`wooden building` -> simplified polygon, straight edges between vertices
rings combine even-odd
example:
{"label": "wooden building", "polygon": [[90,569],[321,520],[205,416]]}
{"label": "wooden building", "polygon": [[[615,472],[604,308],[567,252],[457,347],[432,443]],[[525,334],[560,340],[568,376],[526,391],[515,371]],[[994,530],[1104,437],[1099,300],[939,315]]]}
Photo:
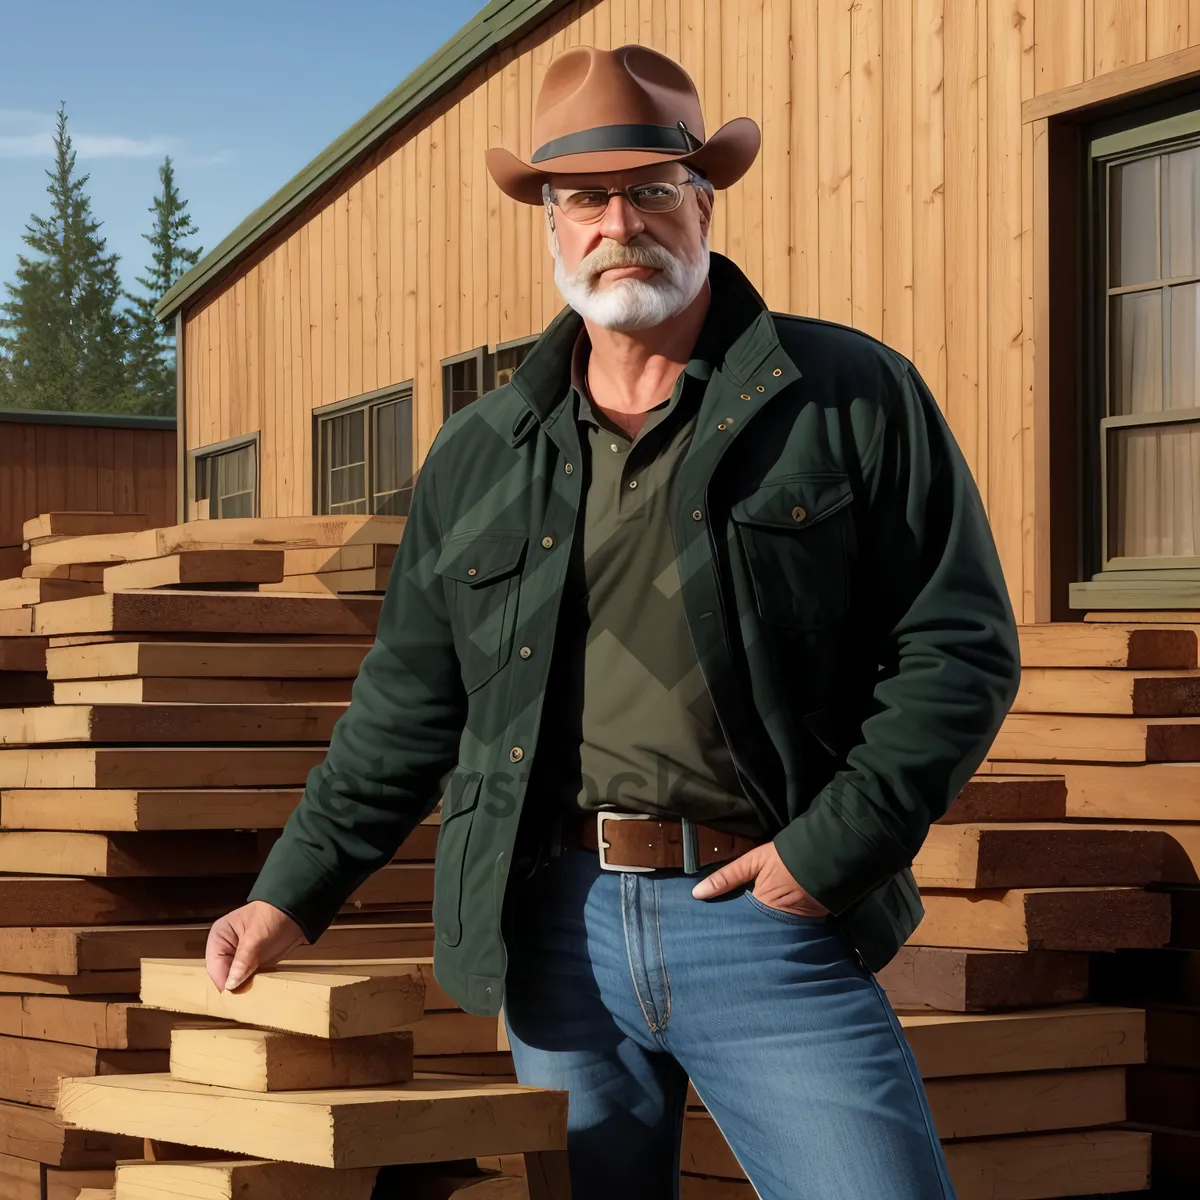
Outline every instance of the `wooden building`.
{"label": "wooden building", "polygon": [[23,523],[42,513],[57,511],[109,511],[145,514],[153,525],[173,524],[177,506],[176,418],[50,412],[0,411],[0,576],[19,573],[14,552],[21,548]]}
{"label": "wooden building", "polygon": [[1018,615],[1025,622],[1059,619],[1085,608],[1200,609],[1200,10],[1196,0],[492,0],[476,19],[224,240],[166,296],[159,315],[176,319],[180,352],[180,454],[186,456],[184,516],[207,499],[209,513],[405,512],[409,485],[445,413],[503,380],[559,307],[540,213],[503,198],[484,170],[484,149],[501,143],[528,156],[532,101],[550,57],[573,45],[643,42],[678,58],[698,82],[708,130],[741,113],[761,123],[764,149],[750,174],[718,199],[711,245],[746,269],[772,308],[853,324],[910,356],[936,394],[985,496]]}

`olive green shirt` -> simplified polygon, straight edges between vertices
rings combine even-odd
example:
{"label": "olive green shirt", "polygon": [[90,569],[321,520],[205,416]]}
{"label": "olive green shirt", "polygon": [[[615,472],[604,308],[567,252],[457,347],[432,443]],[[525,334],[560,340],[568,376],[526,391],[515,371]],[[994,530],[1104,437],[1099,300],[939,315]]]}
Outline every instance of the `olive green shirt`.
{"label": "olive green shirt", "polygon": [[684,611],[670,521],[670,495],[678,464],[687,453],[707,383],[725,348],[711,306],[710,315],[669,398],[649,410],[640,431],[632,439],[591,403],[585,371],[591,343],[582,327],[572,357],[570,395],[580,432],[583,502],[556,635],[553,664],[537,758],[531,769],[531,791],[542,804],[574,816],[604,808],[690,818],[731,832],[761,836],[762,827],[742,790],[697,659]]}

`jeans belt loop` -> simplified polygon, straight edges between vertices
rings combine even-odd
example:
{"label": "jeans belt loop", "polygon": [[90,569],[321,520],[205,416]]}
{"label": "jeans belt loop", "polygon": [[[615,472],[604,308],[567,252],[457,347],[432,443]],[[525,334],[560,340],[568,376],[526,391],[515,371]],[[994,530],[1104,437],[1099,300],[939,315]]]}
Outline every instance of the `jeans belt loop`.
{"label": "jeans belt loop", "polygon": [[683,870],[685,874],[692,875],[698,874],[700,870],[698,848],[698,836],[695,825],[691,820],[685,817],[681,817],[681,837],[683,853]]}

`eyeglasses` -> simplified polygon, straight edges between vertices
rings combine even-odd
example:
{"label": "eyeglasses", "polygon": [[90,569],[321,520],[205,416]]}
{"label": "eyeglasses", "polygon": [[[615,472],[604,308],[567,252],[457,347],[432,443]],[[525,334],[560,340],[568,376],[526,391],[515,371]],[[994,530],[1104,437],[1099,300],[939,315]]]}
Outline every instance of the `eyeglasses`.
{"label": "eyeglasses", "polygon": [[690,186],[707,193],[712,188],[706,179],[689,171],[689,177],[681,182],[657,181],[640,182],[616,189],[590,188],[557,190],[548,184],[543,184],[543,197],[547,207],[556,206],[570,219],[578,223],[594,223],[603,218],[612,195],[623,195],[636,210],[649,214],[660,214],[674,211],[682,203],[685,187]]}

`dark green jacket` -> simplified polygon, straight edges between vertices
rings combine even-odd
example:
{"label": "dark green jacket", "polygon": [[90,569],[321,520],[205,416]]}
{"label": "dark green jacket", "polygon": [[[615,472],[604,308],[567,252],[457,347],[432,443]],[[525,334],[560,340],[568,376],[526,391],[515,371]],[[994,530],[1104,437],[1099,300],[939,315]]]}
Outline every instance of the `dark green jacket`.
{"label": "dark green jacket", "polygon": [[[1019,661],[1015,622],[987,519],[973,479],[932,396],[908,360],[869,337],[836,324],[773,314],[734,264],[712,255],[712,297],[742,329],[708,384],[691,445],[674,481],[672,522],[687,620],[702,670],[742,781],[794,879],[832,912],[835,925],[873,971],[893,958],[924,916],[910,866],[928,832],[984,757],[1017,690]],[[373,646],[354,685],[351,703],[251,894],[292,914],[311,941],[322,933],[352,890],[384,863],[445,792],[434,877],[435,975],[466,1011],[494,1016],[502,1003],[506,961],[500,916],[543,705],[557,615],[580,498],[580,441],[568,396],[570,359],[581,318],[564,309],[508,384],[452,417],[440,429],[421,471]]]}

